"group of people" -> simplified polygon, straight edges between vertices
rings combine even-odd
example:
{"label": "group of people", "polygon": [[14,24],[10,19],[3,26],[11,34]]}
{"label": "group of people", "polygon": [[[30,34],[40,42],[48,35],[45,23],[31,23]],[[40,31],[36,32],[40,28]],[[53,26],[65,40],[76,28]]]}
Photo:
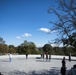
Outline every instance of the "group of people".
{"label": "group of people", "polygon": [[[49,60],[47,59],[51,60],[51,54],[46,53],[46,60]],[[44,58],[44,54],[45,53],[41,54],[41,58],[45,59]]]}

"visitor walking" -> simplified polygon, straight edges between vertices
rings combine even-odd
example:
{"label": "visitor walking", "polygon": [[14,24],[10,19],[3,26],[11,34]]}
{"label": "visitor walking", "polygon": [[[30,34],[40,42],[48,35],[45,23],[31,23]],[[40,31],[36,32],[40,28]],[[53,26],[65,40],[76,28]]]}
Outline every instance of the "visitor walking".
{"label": "visitor walking", "polygon": [[12,60],[12,55],[13,54],[9,53],[9,62],[13,61]]}

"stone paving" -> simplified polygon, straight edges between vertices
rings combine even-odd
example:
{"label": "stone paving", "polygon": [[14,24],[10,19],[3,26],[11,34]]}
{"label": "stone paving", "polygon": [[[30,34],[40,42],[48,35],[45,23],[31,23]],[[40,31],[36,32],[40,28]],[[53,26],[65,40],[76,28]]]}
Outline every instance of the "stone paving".
{"label": "stone paving", "polygon": [[[49,60],[43,59],[45,60],[41,59],[31,58],[25,59],[27,58],[13,58],[11,62],[10,63],[8,58],[2,58],[4,59],[0,59],[0,72],[4,75],[60,75],[60,71],[62,63],[61,65],[61,61],[63,60],[59,59],[53,59]],[[69,70],[75,63],[76,65],[76,61],[71,61],[70,63],[67,59],[66,62],[67,70]]]}

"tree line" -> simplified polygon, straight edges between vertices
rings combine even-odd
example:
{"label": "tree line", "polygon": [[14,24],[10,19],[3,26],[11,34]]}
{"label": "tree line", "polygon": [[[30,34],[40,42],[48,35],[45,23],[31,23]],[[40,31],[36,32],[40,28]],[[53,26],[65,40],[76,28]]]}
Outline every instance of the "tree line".
{"label": "tree line", "polygon": [[[36,47],[35,43],[33,42],[29,42],[26,40],[21,44],[18,46],[17,47],[13,45],[9,45],[5,44],[3,38],[0,37],[0,39],[2,39],[0,43],[0,54],[6,54],[10,53],[15,54],[40,54],[44,53],[44,55],[47,51],[49,53],[47,54],[56,55],[69,55],[70,52],[73,56],[76,56],[76,49],[75,51],[73,47],[53,47],[49,44],[46,44],[42,47]],[[3,42],[2,43],[2,41],[3,41]]]}
{"label": "tree line", "polygon": [[14,53],[12,54],[16,53],[21,54],[27,54],[25,53],[32,54],[39,54],[40,53],[37,49],[35,43],[26,41],[26,40],[20,45],[16,47],[17,46],[11,45],[4,44],[6,43],[4,42],[3,38],[0,37],[0,42],[1,40],[0,45],[0,54],[1,54]]}
{"label": "tree line", "polygon": [[71,53],[72,56],[76,56],[76,52],[75,48],[71,47],[66,47],[68,46],[63,47],[59,47],[57,46],[53,47],[49,44],[45,44],[44,46],[38,49],[40,52],[46,52],[44,53],[48,52],[48,54],[55,55],[69,55]]}

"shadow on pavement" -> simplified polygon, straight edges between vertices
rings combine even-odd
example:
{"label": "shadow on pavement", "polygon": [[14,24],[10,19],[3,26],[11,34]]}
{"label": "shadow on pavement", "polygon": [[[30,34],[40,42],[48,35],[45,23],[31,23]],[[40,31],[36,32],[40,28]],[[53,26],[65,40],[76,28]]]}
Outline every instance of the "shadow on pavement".
{"label": "shadow on pavement", "polygon": [[7,74],[3,74],[6,75],[61,75],[59,73],[60,71],[56,68],[55,67],[49,70],[44,70],[40,71],[42,70],[38,71],[31,71],[27,73],[22,71],[17,71],[19,70],[12,71]]}
{"label": "shadow on pavement", "polygon": [[5,61],[1,61],[4,62],[10,62],[6,60],[3,60]]}
{"label": "shadow on pavement", "polygon": [[36,62],[50,62],[52,60],[36,60]]}

